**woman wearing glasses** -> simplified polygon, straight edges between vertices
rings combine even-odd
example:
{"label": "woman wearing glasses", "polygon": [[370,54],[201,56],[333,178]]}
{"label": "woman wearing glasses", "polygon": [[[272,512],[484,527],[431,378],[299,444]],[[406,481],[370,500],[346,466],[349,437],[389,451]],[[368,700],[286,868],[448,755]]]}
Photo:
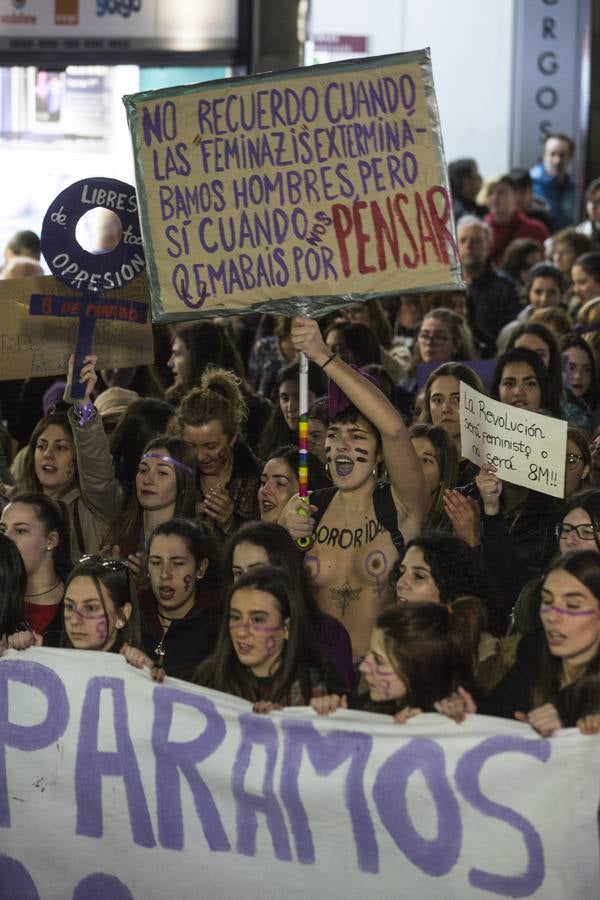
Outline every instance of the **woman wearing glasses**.
{"label": "woman wearing glasses", "polygon": [[[567,499],[559,522],[555,527],[555,551],[557,556],[576,550],[594,550],[600,553],[600,490],[589,489],[574,493]],[[513,610],[514,629],[519,634],[524,635],[540,630],[539,617],[539,577],[535,576],[526,582],[520,591]],[[512,558],[507,566],[505,558],[505,567],[513,572],[519,570],[520,565],[518,559]]]}
{"label": "woman wearing glasses", "polygon": [[18,632],[7,639],[9,647],[19,650],[48,643],[80,650],[120,652],[125,644],[139,647],[141,642],[139,609],[133,577],[126,563],[120,560],[110,560],[97,556],[85,557],[74,567],[66,581],[64,603],[64,626],[57,641],[51,632],[46,632],[44,638],[31,631]]}
{"label": "woman wearing glasses", "polygon": [[569,498],[574,492],[579,491],[589,486],[592,463],[591,451],[586,433],[575,425],[569,425],[567,432],[566,461],[565,468],[565,499]]}
{"label": "woman wearing glasses", "polygon": [[406,390],[415,391],[417,387],[415,372],[418,365],[422,363],[440,365],[458,360],[471,360],[477,358],[471,333],[461,316],[449,309],[439,308],[427,313],[420,326],[414,347],[411,373],[403,380],[402,385]]}

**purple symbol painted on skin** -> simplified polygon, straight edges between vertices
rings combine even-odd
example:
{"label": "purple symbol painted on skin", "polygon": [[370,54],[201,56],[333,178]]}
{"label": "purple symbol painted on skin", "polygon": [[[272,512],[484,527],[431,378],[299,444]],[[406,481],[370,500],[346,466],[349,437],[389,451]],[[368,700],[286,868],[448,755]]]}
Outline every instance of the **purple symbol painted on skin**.
{"label": "purple symbol painted on skin", "polygon": [[375,665],[374,670],[374,674],[376,675],[377,679],[376,685],[387,699],[390,698],[392,690],[392,680],[395,674],[393,670],[385,670]]}
{"label": "purple symbol painted on skin", "polygon": [[99,641],[104,642],[106,641],[108,633],[107,623],[105,617],[99,617],[99,620],[96,624],[96,635]]}
{"label": "purple symbol painted on skin", "polygon": [[192,576],[189,574],[184,577],[184,588],[186,592],[189,591],[191,583],[192,583]]}
{"label": "purple symbol painted on skin", "polygon": [[377,549],[370,552],[365,559],[365,569],[368,575],[375,579],[375,592],[379,595],[380,599],[386,598],[387,590],[384,577],[387,569],[387,560],[383,551]]}
{"label": "purple symbol painted on skin", "polygon": [[365,569],[368,575],[378,580],[385,571],[387,564],[386,555],[380,550],[374,550],[369,553],[365,559]]}
{"label": "purple symbol painted on skin", "polygon": [[269,656],[273,655],[277,645],[276,638],[272,635],[267,638],[265,645],[265,655]]}

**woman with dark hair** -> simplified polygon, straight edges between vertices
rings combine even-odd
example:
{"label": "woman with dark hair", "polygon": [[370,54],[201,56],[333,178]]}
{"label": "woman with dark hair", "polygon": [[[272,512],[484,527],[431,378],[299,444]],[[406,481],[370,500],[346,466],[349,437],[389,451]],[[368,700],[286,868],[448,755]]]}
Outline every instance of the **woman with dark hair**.
{"label": "woman with dark hair", "polygon": [[199,385],[182,398],[177,416],[178,434],[194,447],[199,477],[199,499],[198,514],[204,518],[221,534],[231,533],[245,521],[256,519],[259,513],[256,498],[260,474],[260,463],[243,439],[242,434],[247,415],[247,409],[240,388],[239,379],[231,372],[213,367],[204,372]]}
{"label": "woman with dark hair", "polygon": [[[39,421],[32,433],[24,458],[22,476],[17,482],[16,489],[18,493],[40,492],[63,503],[68,513],[70,528],[70,557],[77,558],[86,552],[97,551],[102,545],[103,537],[118,505],[118,487],[114,481],[111,458],[106,437],[99,420],[95,432],[95,438],[89,443],[89,450],[82,455],[79,444],[74,439],[73,427],[78,427],[67,413],[51,413]],[[98,447],[106,453],[95,454]]]}
{"label": "woman with dark hair", "polygon": [[[96,356],[86,356],[79,378],[85,386],[84,398],[75,401],[69,412],[80,470],[86,472],[90,481],[95,485],[97,469],[102,475],[102,486],[113,512],[104,530],[103,551],[114,557],[127,558],[137,575],[143,567],[143,554],[147,537],[157,525],[176,515],[191,516],[195,515],[195,494],[196,462],[193,450],[184,440],[163,435],[153,439],[144,447],[135,478],[135,492],[131,492],[127,505],[122,508],[119,484],[114,474],[109,444],[91,399],[97,378],[95,370]],[[73,375],[73,357],[70,359],[65,397],[69,398]]]}
{"label": "woman with dark hair", "polygon": [[127,559],[137,573],[143,568],[144,552],[148,537],[158,525],[178,516],[194,518],[196,509],[196,460],[193,448],[184,439],[162,435],[149,442],[142,453],[135,478],[135,492],[131,495],[129,503],[116,518],[106,535],[106,541],[113,553]]}
{"label": "woman with dark hair", "polygon": [[284,569],[257,565],[235,581],[228,596],[213,656],[198,667],[193,679],[198,684],[240,697],[258,705],[256,711],[265,712],[274,706],[308,705],[313,696],[331,692],[335,684],[321,657],[315,632],[300,586],[294,583]]}
{"label": "woman with dark hair", "polygon": [[560,396],[553,392],[547,370],[538,354],[525,348],[511,350],[498,358],[490,386],[490,396],[506,404],[534,412],[542,412],[560,418],[561,414],[560,403]]}
{"label": "woman with dark hair", "polygon": [[567,437],[564,492],[565,499],[567,499],[574,493],[589,487],[592,465],[592,457],[587,435],[582,429],[570,424],[567,429]]}
{"label": "woman with dark hair", "polygon": [[[413,373],[419,363],[423,363],[440,365],[454,361],[475,359],[477,355],[475,349],[468,325],[461,316],[449,309],[439,308],[431,311],[425,315],[421,323],[413,353]],[[417,381],[413,380],[412,384],[404,383],[405,388],[415,390]]]}
{"label": "woman with dark hair", "polygon": [[501,606],[497,590],[480,560],[479,555],[460,538],[439,532],[429,532],[414,539],[407,545],[403,558],[395,566],[390,575],[390,584],[399,603],[430,602],[446,604],[462,596],[472,595],[479,598],[487,610],[490,630],[496,637],[506,633],[506,615]]}
{"label": "woman with dark hair", "polygon": [[[330,420],[327,436],[326,453],[333,485],[331,489],[313,493],[309,509],[293,497],[284,516],[286,526],[294,538],[314,536],[314,543],[306,555],[320,609],[342,620],[351,637],[355,656],[364,655],[373,623],[386,600],[386,578],[406,540],[419,533],[426,506],[425,485],[422,468],[412,446],[402,418],[368,376],[329,352],[315,320],[298,318],[291,329],[294,345],[322,368],[330,378],[329,395]],[[378,482],[378,473],[381,462],[386,466],[389,481]]]}
{"label": "woman with dark hair", "polygon": [[15,543],[22,557],[27,577],[27,582],[24,596],[25,618],[34,632],[43,635],[47,630],[56,631],[56,620],[62,617],[62,600],[64,593],[64,583],[71,569],[71,564],[68,517],[63,504],[42,493],[25,493],[16,495],[2,512],[0,531]]}
{"label": "woman with dark hair", "polygon": [[[560,396],[560,417],[590,432],[594,424],[591,413],[584,400],[577,396],[570,386],[567,377],[562,377],[565,368],[557,340],[551,330],[539,322],[530,321],[514,330],[507,345],[507,351],[524,348],[531,350],[539,356],[548,372],[550,396]],[[581,337],[574,340],[582,341]],[[594,356],[589,349],[590,356]]]}
{"label": "woman with dark hair", "polygon": [[461,445],[460,414],[460,382],[462,381],[475,390],[485,395],[487,391],[477,373],[469,367],[460,363],[446,363],[435,369],[428,378],[424,388],[423,407],[420,416],[421,422],[438,426],[445,430],[455,445],[459,458],[459,469],[457,483],[462,486],[472,482],[478,469],[475,465],[463,457]]}
{"label": "woman with dark hair", "polygon": [[125,645],[140,646],[140,615],[133,576],[125,562],[96,556],[89,556],[83,558],[72,570],[66,582],[63,607],[64,627],[54,635],[47,631],[43,638],[31,631],[18,632],[9,639],[9,646],[15,649],[24,649],[28,646],[46,644],[65,646],[80,650],[120,652]]}
{"label": "woman with dark hair", "polygon": [[528,723],[543,736],[547,737],[564,727],[578,726],[583,733],[598,733],[600,729],[600,555],[595,549],[567,553],[555,561],[546,571],[541,588],[540,617],[542,632],[523,638],[519,645],[515,665],[488,698],[481,709],[487,713],[509,717],[515,716]]}
{"label": "woman with dark hair", "polygon": [[144,448],[154,437],[168,433],[175,414],[172,406],[167,401],[153,397],[145,397],[133,402],[124,413],[110,436],[109,444],[114,463],[114,473],[120,485],[123,505],[127,505],[133,488],[140,458]]}
{"label": "woman with dark hair", "polygon": [[587,301],[600,297],[600,251],[592,251],[578,256],[572,266],[571,273],[574,296],[569,310],[573,316]]}
{"label": "woman with dark hair", "polygon": [[[285,445],[274,449],[265,461],[260,477],[260,484],[257,494],[257,498],[261,523],[277,523],[288,501],[299,492],[298,470],[299,462],[299,454],[297,446]],[[331,482],[323,465],[319,459],[309,452],[307,456],[309,492],[331,486]]]}
{"label": "woman with dark hair", "polygon": [[517,327],[512,333],[507,345],[507,352],[516,349],[527,349],[537,354],[543,363],[548,373],[549,389],[553,395],[561,394],[563,387],[563,369],[560,351],[556,338],[550,330],[541,324],[533,322],[527,322]]}
{"label": "woman with dark hair", "polygon": [[[367,687],[367,693],[350,700],[350,704],[363,710],[393,715],[396,722],[403,723],[418,713],[438,711],[453,716],[449,711],[449,697],[458,696],[470,701],[475,689],[474,669],[479,631],[485,615],[479,602],[475,597],[465,596],[445,605],[427,602],[407,603],[386,609],[379,614],[370,638],[369,651],[359,667]],[[332,695],[311,700],[311,705],[320,714],[328,714],[348,705],[345,697]],[[464,715],[456,717],[460,722]]]}
{"label": "woman with dark hair", "polygon": [[[294,363],[279,369],[276,378],[276,387],[272,397],[273,403],[273,411],[265,428],[258,452],[259,457],[264,459],[276,448],[282,445],[293,443],[297,443],[298,437],[299,403],[299,363]],[[309,375],[308,402],[309,406],[326,391],[318,368],[313,365],[309,364]]]}
{"label": "woman with dark hair", "polygon": [[458,453],[450,435],[442,427],[418,422],[410,427],[409,435],[416,453],[421,463],[428,491],[428,506],[423,525],[423,531],[441,530],[449,530],[450,526],[445,509],[445,493],[457,484],[459,465]]}
{"label": "woman with dark hair", "polygon": [[9,636],[27,627],[24,605],[24,599],[27,581],[27,576],[21,555],[14,542],[4,534],[0,532],[0,646],[4,643]]}
{"label": "woman with dark hair", "polygon": [[[600,490],[588,489],[573,493],[567,497],[559,521],[555,526],[556,541],[554,547],[556,557],[577,550],[595,550],[600,552]],[[539,593],[540,579],[536,577],[524,585],[515,604],[513,612],[514,628],[517,633],[523,635],[540,630],[539,609],[540,597]]]}
{"label": "woman with dark hair", "polygon": [[167,393],[170,400],[179,401],[183,395],[193,388],[198,386],[207,367],[214,366],[230,370],[240,378],[244,377],[243,362],[226,326],[210,321],[203,321],[185,323],[176,327],[172,345],[172,353],[168,363],[174,378],[174,383]]}
{"label": "woman with dark hair", "polygon": [[508,345],[514,330],[520,325],[526,324],[536,310],[561,307],[566,286],[563,276],[559,269],[550,263],[540,262],[533,266],[529,271],[525,285],[525,300],[527,305],[519,314],[516,319],[504,326],[499,335],[497,341],[498,353],[504,352]]}
{"label": "woman with dark hair", "polygon": [[285,569],[289,574],[294,584],[299,585],[305,601],[307,613],[318,637],[320,649],[324,657],[336,671],[341,683],[350,689],[354,683],[351,643],[347,631],[336,618],[321,613],[316,603],[304,563],[304,556],[287,531],[276,524],[263,522],[246,524],[231,538],[226,547],[223,568],[226,580],[236,580],[257,565],[268,565]]}
{"label": "woman with dark hair", "polygon": [[600,403],[600,386],[597,373],[596,360],[592,349],[587,341],[579,335],[570,334],[563,337],[560,343],[564,372],[564,382],[566,390],[589,411],[590,416],[594,416]]}
{"label": "woman with dark hair", "polygon": [[142,650],[131,648],[125,651],[126,661],[139,668],[148,667],[157,680],[162,680],[165,673],[189,681],[198,665],[213,652],[217,633],[217,598],[221,577],[220,559],[214,535],[203,525],[180,518],[173,518],[157,527],[151,534],[147,549],[150,586],[140,590],[140,606],[142,613]]}

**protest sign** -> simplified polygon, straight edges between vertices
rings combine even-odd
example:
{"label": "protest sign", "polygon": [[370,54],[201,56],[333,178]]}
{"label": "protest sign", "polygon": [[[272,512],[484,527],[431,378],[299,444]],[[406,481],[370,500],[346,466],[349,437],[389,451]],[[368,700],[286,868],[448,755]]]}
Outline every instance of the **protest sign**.
{"label": "protest sign", "polygon": [[134,94],[124,98],[133,142],[141,220],[155,320],[164,321],[256,311],[285,314],[323,314],[353,300],[403,291],[453,289],[462,287],[429,50]]}
{"label": "protest sign", "polygon": [[600,737],[585,737],[572,728],[547,741],[521,723],[471,715],[461,726],[436,714],[421,715],[398,727],[387,717],[341,711],[326,719],[300,708],[260,717],[244,701],[171,679],[160,685],[115,654],[41,648],[0,657],[0,895],[35,900],[75,900],[174,897],[189,900],[238,897],[302,899],[319,895],[364,900],[364,896],[472,900],[484,897],[596,898],[599,879],[597,815],[600,777]]}
{"label": "protest sign", "polygon": [[[31,295],[80,299],[81,293],[52,277],[0,280],[0,380],[27,378],[51,375],[65,375],[68,359],[75,345],[78,320],[74,318],[30,314],[29,309]],[[121,319],[103,319],[97,321],[94,338],[94,351],[98,356],[98,368],[116,368],[149,364],[154,360],[153,342],[150,315],[146,314],[144,325]],[[107,302],[130,299],[149,309],[149,295],[147,279],[144,272],[125,288],[105,292],[103,296]]]}
{"label": "protest sign", "polygon": [[461,382],[460,387],[460,414],[462,455],[479,466],[489,464],[496,467],[498,476],[504,481],[529,488],[551,496],[563,498],[566,458],[567,422],[509,405],[489,398]]}

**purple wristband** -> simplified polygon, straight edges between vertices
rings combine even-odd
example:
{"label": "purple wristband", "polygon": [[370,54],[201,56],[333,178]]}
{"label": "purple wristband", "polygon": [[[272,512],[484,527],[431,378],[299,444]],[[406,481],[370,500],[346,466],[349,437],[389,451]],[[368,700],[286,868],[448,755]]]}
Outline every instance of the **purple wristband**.
{"label": "purple wristband", "polygon": [[83,406],[73,405],[73,413],[79,427],[83,427],[95,417],[96,413],[95,405],[90,401]]}

